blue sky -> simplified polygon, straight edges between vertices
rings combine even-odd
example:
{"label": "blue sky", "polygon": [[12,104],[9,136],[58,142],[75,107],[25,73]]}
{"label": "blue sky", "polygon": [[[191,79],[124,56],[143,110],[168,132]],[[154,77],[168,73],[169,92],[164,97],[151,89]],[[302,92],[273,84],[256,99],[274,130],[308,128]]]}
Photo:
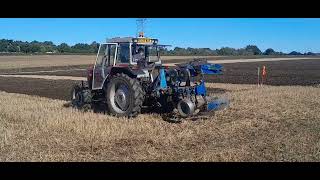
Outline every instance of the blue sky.
{"label": "blue sky", "polygon": [[[293,51],[308,52],[306,51],[320,52],[320,18],[309,19],[305,18],[148,18],[146,25],[146,36],[155,38],[159,38],[160,44],[170,44],[174,46],[185,47],[204,48],[206,47],[214,49],[228,46],[229,47],[240,48],[250,44],[257,45],[262,51],[270,47],[278,51],[282,51],[287,53]],[[71,45],[82,42],[89,43],[93,41],[102,42],[107,38],[122,36],[135,36],[136,30],[136,18],[21,18],[17,19],[11,18],[0,18],[0,38],[27,41],[44,41],[48,40],[58,44],[65,42]]]}

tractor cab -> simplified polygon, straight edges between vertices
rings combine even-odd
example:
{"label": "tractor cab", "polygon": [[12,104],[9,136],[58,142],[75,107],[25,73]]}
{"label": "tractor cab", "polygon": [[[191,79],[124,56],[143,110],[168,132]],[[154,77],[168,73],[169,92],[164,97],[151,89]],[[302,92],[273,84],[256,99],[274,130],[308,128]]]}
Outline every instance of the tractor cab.
{"label": "tractor cab", "polygon": [[[93,90],[98,90],[103,88],[106,79],[110,73],[120,71],[121,67],[121,72],[125,71],[134,76],[139,77],[149,76],[147,69],[151,67],[157,66],[161,66],[160,49],[166,45],[158,45],[158,39],[154,39],[143,37],[139,37],[135,38],[131,37],[126,37],[124,38],[115,38],[109,39],[106,43],[102,43],[99,48],[96,59],[92,74],[92,83],[90,83]],[[141,68],[139,64],[143,64],[146,66]]]}

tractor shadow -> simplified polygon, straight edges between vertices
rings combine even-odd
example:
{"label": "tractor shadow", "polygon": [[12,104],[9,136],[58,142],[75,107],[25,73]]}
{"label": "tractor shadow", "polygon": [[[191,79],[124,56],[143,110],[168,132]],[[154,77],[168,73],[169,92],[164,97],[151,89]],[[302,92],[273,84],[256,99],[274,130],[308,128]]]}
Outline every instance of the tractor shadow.
{"label": "tractor shadow", "polygon": [[[159,115],[162,119],[163,120],[169,123],[173,123],[177,124],[181,123],[185,120],[198,121],[196,120],[203,119],[207,119],[203,117],[205,116],[197,117],[199,116],[187,118],[177,118],[175,117],[171,114],[167,113],[163,113],[151,110],[147,108],[142,108],[141,110],[141,114],[152,115]],[[101,106],[93,108],[91,110],[87,110],[77,109],[84,113],[90,111],[94,112],[92,113],[97,113],[101,114],[108,115],[107,111],[106,110],[106,106]],[[71,102],[66,102],[68,103],[63,104],[63,107],[68,108],[76,108],[71,105]]]}
{"label": "tractor shadow", "polygon": [[[148,108],[142,108],[141,110],[141,114],[154,115],[158,115],[165,121],[171,123],[179,123],[183,122],[181,120],[172,118],[170,115],[154,111]],[[106,110],[106,106],[104,105],[100,105],[102,106],[97,106],[92,108],[91,111],[95,113],[107,115],[108,114]],[[72,108],[76,109],[76,108],[72,106],[71,102],[67,102],[63,104],[63,107],[68,108]],[[77,109],[80,110],[82,112],[88,112],[86,111],[81,109]]]}
{"label": "tractor shadow", "polygon": [[161,117],[162,119],[163,120],[170,123],[181,123],[181,120],[180,119],[172,118],[174,117],[170,114],[169,113],[165,113],[161,112],[161,109],[157,108],[151,109],[153,108],[142,108],[141,110],[141,114],[150,115],[157,115]]}

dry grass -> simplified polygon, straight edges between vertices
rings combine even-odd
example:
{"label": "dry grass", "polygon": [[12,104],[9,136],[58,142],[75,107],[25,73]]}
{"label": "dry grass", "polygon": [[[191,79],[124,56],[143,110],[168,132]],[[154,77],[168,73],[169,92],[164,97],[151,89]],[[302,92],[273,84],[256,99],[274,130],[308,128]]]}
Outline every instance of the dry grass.
{"label": "dry grass", "polygon": [[207,84],[211,87],[224,88],[228,90],[227,94],[231,99],[231,105],[228,110],[217,112],[215,116],[210,120],[187,121],[180,124],[174,124],[164,121],[157,115],[141,115],[132,120],[120,119],[100,114],[84,113],[63,106],[65,101],[55,100],[25,95],[0,92],[0,161],[7,161],[320,161],[320,155],[320,89],[313,87],[288,86],[278,87],[266,86],[262,88],[257,88],[253,85]]}

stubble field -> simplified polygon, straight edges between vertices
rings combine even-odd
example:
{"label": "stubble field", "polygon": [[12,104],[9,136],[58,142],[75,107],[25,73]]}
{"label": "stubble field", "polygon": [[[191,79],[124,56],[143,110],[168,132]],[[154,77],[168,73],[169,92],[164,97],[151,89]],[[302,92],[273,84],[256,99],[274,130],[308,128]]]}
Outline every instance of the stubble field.
{"label": "stubble field", "polygon": [[[208,119],[200,119],[196,121],[187,121],[177,124],[165,121],[157,114],[142,114],[135,118],[129,120],[91,112],[84,113],[65,106],[69,98],[70,87],[78,81],[7,77],[0,77],[0,161],[7,161],[320,161],[320,144],[318,140],[320,136],[320,99],[319,76],[320,60],[304,60],[300,61],[259,62],[224,64],[225,70],[224,75],[210,78],[207,84],[209,91],[212,95],[229,97],[231,103],[228,109],[219,111]],[[57,64],[47,67],[49,62],[42,62],[42,67],[29,66],[21,71],[36,71],[78,68],[86,68],[87,64],[68,66]],[[258,88],[256,84],[256,67],[266,65],[268,72],[267,85]],[[44,72],[30,74],[85,77],[85,70],[72,71]],[[7,66],[0,71],[15,73]]]}

